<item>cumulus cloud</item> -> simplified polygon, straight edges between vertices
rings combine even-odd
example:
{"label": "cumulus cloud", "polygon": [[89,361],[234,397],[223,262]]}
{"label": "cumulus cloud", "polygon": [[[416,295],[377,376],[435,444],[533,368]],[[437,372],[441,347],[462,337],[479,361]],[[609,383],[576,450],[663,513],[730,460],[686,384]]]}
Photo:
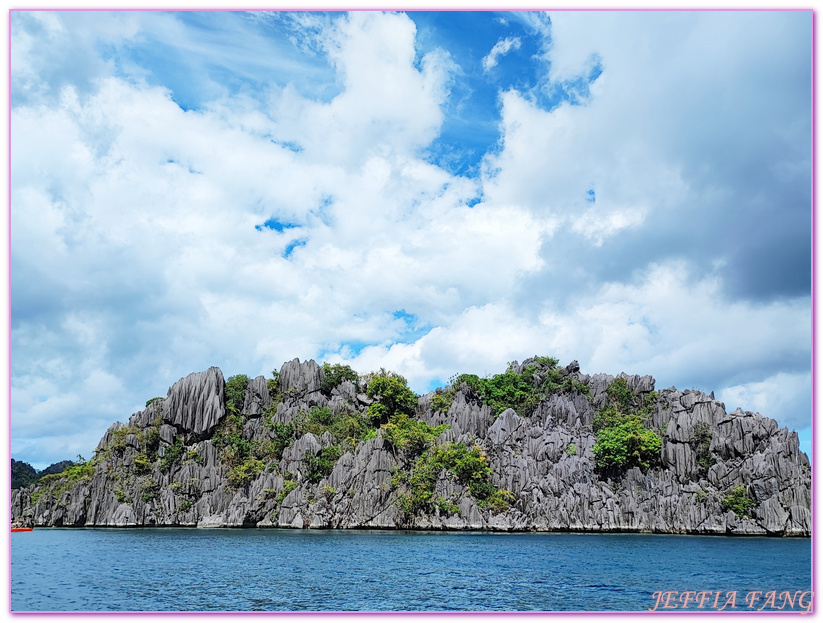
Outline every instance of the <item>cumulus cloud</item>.
{"label": "cumulus cloud", "polygon": [[[179,377],[218,362],[228,372],[268,373],[288,358],[344,350],[350,342],[380,343],[400,339],[406,327],[393,320],[391,312],[399,309],[436,323],[489,296],[508,296],[519,274],[540,269],[539,246],[553,225],[514,206],[466,205],[479,191],[476,181],[454,177],[421,159],[416,152],[437,133],[447,77],[446,55],[429,54],[415,67],[413,22],[401,15],[357,14],[339,19],[325,36],[345,88],[332,102],[310,101],[288,88],[270,95],[268,109],[222,100],[199,111],[181,109],[167,89],[111,76],[98,77],[96,91],[84,95],[68,84],[51,107],[17,106],[12,115],[13,134],[27,137],[13,146],[13,349],[22,355],[31,334],[50,335],[13,373],[16,401],[15,438],[24,448],[32,431],[19,422],[43,423],[60,409],[76,413],[86,402],[111,422],[141,407],[136,391],[160,394]],[[49,365],[77,370],[51,390],[67,392],[59,401],[38,402],[26,388],[49,370]],[[86,380],[107,367],[120,377],[115,386],[138,383],[127,402],[107,401]],[[80,436],[89,423],[78,417],[65,423]],[[80,326],[94,328],[94,338],[81,339]],[[272,218],[289,225],[278,230],[264,226]],[[98,428],[85,436],[86,445],[103,431]],[[67,318],[85,318],[84,324],[66,323]]]}
{"label": "cumulus cloud", "polygon": [[637,208],[626,208],[624,209],[617,209],[604,214],[599,211],[591,211],[585,212],[578,217],[573,218],[571,224],[571,231],[577,233],[594,242],[595,246],[601,246],[606,238],[610,237],[627,228],[640,225],[643,221],[644,211]]}
{"label": "cumulus cloud", "polygon": [[[766,18],[668,14],[622,14],[514,14],[533,34],[497,38],[483,68],[519,46],[538,51],[532,88],[503,87],[486,123],[498,122],[499,140],[488,147],[479,174],[456,175],[434,164],[429,150],[442,134],[456,76],[463,71],[446,45],[429,45],[410,15],[354,11],[349,14],[226,14],[226,21],[201,30],[174,14],[25,13],[12,20],[11,307],[12,452],[16,458],[44,463],[89,453],[110,423],[127,417],[184,375],[218,364],[226,374],[268,374],[291,358],[343,361],[364,372],[383,367],[398,370],[420,393],[460,372],[494,374],[510,361],[541,353],[579,362],[586,372],[655,374],[660,384],[711,390],[801,429],[808,393],[810,296],[803,276],[809,206],[808,87],[801,79],[806,50],[793,15],[774,14]],[[131,52],[147,41],[173,51],[176,39],[190,78],[180,81]],[[77,51],[82,62],[73,75],[59,63]],[[567,93],[549,106],[540,93]],[[589,75],[595,55],[603,73]],[[765,399],[779,385],[782,399]]]}
{"label": "cumulus cloud", "polygon": [[780,424],[791,429],[803,429],[808,425],[810,412],[811,375],[807,373],[787,373],[781,372],[762,380],[723,388],[716,397],[724,402],[728,411],[739,408],[768,415],[779,420]]}
{"label": "cumulus cloud", "polygon": [[342,84],[342,92],[328,103],[302,97],[292,89],[286,88],[273,96],[271,116],[276,122],[275,132],[278,138],[297,144],[306,151],[306,157],[314,157],[325,163],[348,167],[361,164],[372,157],[393,154],[414,154],[429,144],[437,135],[443,120],[442,106],[447,95],[449,74],[452,68],[447,54],[438,48],[420,59],[419,68],[415,65],[415,25],[404,15],[355,12],[336,21],[331,29],[323,31],[321,40]]}
{"label": "cumulus cloud", "polygon": [[[503,122],[512,139],[492,165],[510,172],[495,182],[500,192],[523,194],[521,171],[538,163],[548,164],[543,184],[528,187],[533,206],[540,195],[556,196],[558,186],[575,194],[559,197],[572,209],[582,201],[584,189],[595,188],[598,200],[607,198],[614,205],[640,207],[646,211],[645,224],[634,237],[622,236],[635,249],[640,236],[659,241],[687,258],[706,258],[702,269],[709,271],[714,260],[726,260],[723,276],[730,294],[763,300],[806,293],[810,282],[809,186],[796,177],[792,183],[781,176],[790,170],[808,180],[811,154],[809,150],[810,44],[807,20],[799,14],[784,14],[778,21],[761,12],[710,14],[702,12],[675,12],[656,15],[652,24],[644,12],[604,13],[552,12],[550,70],[546,90],[587,74],[586,60],[596,54],[602,61],[602,73],[590,84],[591,100],[584,106],[563,106],[547,115],[511,94],[505,102]],[[626,257],[642,261],[643,255],[627,248]],[[548,137],[531,145],[525,139],[529,135]],[[790,45],[791,31],[801,39]]]}
{"label": "cumulus cloud", "polygon": [[[484,375],[502,372],[509,361],[544,354],[557,356],[563,365],[576,358],[584,373],[653,374],[659,388],[699,389],[726,401],[730,411],[740,405],[777,419],[781,424],[802,429],[809,425],[810,376],[807,370],[811,344],[807,299],[767,305],[725,299],[719,278],[695,278],[681,261],[652,267],[629,282],[604,283],[593,295],[569,295],[572,299],[561,312],[547,298],[538,317],[532,317],[505,301],[469,307],[447,325],[435,328],[411,344],[374,346],[347,360],[355,369],[373,369],[382,365],[404,370],[417,391],[426,391],[431,377],[444,381],[456,373],[468,372]],[[794,372],[770,373],[773,361]],[[763,362],[763,352],[769,352],[771,362]],[[742,385],[740,379],[759,379]]]}
{"label": "cumulus cloud", "polygon": [[122,12],[85,12],[81,14],[15,11],[10,14],[11,48],[11,62],[14,69],[11,76],[12,103],[32,103],[51,100],[58,95],[64,86],[70,85],[84,94],[93,92],[97,78],[110,72],[114,64],[99,53],[99,49],[131,41],[139,31],[139,21],[136,13]]}

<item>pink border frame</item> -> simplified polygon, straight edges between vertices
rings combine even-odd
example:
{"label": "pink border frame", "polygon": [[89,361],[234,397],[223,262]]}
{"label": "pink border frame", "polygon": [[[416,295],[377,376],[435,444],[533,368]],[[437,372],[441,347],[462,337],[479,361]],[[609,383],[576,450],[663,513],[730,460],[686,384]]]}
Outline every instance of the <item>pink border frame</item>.
{"label": "pink border frame", "polygon": [[[816,67],[816,16],[814,10],[797,8],[760,8],[750,9],[713,7],[709,8],[553,8],[552,11],[655,11],[707,11],[790,11],[811,12],[811,161],[812,166],[811,189],[811,329],[812,348],[811,367],[812,384],[811,435],[811,510],[812,522],[811,545],[811,590],[817,595],[816,537],[818,520],[816,509],[815,483],[817,391],[816,340],[816,262],[816,198]],[[261,615],[268,616],[429,616],[433,615],[482,616],[578,616],[675,615],[692,616],[753,615],[753,611],[697,611],[693,610],[645,611],[544,611],[533,612],[511,611],[477,611],[465,612],[417,611],[411,612],[373,611],[342,612],[338,611],[305,612],[283,611],[249,612],[243,611],[148,611],[132,612],[108,611],[11,611],[11,532],[8,539],[8,595],[9,612],[16,615],[109,616],[144,616],[148,615],[195,616]],[[7,380],[7,456],[11,457],[11,354],[10,350],[11,330],[11,288],[10,284],[11,236],[11,103],[10,99],[11,65],[11,14],[17,11],[160,11],[169,12],[266,10],[261,8],[248,9],[236,8],[226,9],[162,8],[158,9],[120,7],[115,9],[93,8],[66,9],[60,8],[8,9],[7,24],[7,74],[8,84],[7,149],[7,283],[6,334],[8,350],[6,363],[9,376]],[[411,9],[391,9],[410,12],[425,11],[485,11],[492,9],[450,8],[446,7],[428,8],[419,7]],[[278,11],[304,10],[319,11],[327,10],[334,11],[344,10],[337,8],[287,8],[277,7]],[[763,611],[757,615],[774,615],[807,614],[797,612]],[[6,477],[7,491],[11,489],[11,475],[9,470]],[[349,11],[380,11],[375,8],[349,9]],[[815,600],[808,615],[817,614]],[[7,508],[7,523],[11,523],[10,503]],[[508,11],[549,9],[525,9],[509,8]]]}
{"label": "pink border frame", "polygon": [[[817,375],[816,356],[816,344],[817,340],[816,331],[816,281],[817,277],[816,264],[816,223],[817,190],[816,181],[817,164],[816,153],[816,51],[816,16],[814,11],[811,11],[811,48],[812,52],[811,67],[811,128],[812,132],[811,143],[811,162],[812,166],[811,187],[811,196],[812,200],[811,211],[811,275],[812,279],[811,288],[811,305],[812,321],[811,325],[812,347],[811,369],[812,379],[812,395],[811,430],[812,434],[811,449],[811,509],[812,521],[811,544],[812,550],[811,563],[811,587],[814,592],[819,594],[817,590],[816,557],[816,540],[818,517],[816,506],[815,483],[816,450],[815,446],[816,432],[817,397],[816,384]],[[813,605],[811,613],[815,612],[815,603]]]}

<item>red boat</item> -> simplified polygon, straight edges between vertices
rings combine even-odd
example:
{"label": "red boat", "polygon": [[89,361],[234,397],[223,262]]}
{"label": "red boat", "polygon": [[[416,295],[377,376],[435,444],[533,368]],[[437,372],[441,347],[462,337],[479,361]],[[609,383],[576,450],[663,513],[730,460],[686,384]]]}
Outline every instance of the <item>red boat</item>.
{"label": "red boat", "polygon": [[11,528],[11,532],[26,532],[31,531],[34,529],[30,527],[26,528],[13,528],[15,527]]}

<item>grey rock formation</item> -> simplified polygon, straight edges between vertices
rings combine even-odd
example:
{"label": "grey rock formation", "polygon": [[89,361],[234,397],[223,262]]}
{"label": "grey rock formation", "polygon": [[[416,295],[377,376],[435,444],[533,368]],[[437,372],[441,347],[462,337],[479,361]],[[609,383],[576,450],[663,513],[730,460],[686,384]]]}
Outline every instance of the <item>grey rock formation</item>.
{"label": "grey rock formation", "polygon": [[303,396],[317,392],[320,390],[323,378],[323,373],[321,368],[312,360],[302,363],[296,358],[282,366],[280,373],[280,384],[281,390],[285,395]]}
{"label": "grey rock formation", "polygon": [[243,412],[251,416],[257,416],[262,414],[271,404],[271,398],[266,379],[262,376],[259,376],[249,381],[244,401]]}
{"label": "grey rock formation", "polygon": [[212,431],[225,414],[224,400],[225,383],[222,373],[218,368],[213,367],[205,372],[192,374],[174,384],[169,390],[167,398],[163,402],[163,420],[183,431],[201,435]]}
{"label": "grey rock formation", "polygon": [[[509,503],[496,506],[477,500],[466,484],[444,468],[435,474],[431,504],[409,512],[403,503],[411,493],[409,475],[417,459],[394,446],[387,428],[364,431],[370,399],[348,380],[322,394],[323,369],[313,361],[284,363],[275,389],[261,376],[247,381],[240,425],[227,415],[224,377],[216,367],[175,382],[164,399],[156,400],[125,423],[114,423],[98,444],[93,462],[12,493],[11,518],[30,517],[37,526],[155,526],[333,528],[386,528],[664,532],[669,533],[810,536],[810,464],[798,445],[798,436],[759,414],[740,410],[730,413],[709,393],[671,388],[654,392],[653,377],[621,375],[632,394],[647,405],[646,425],[663,439],[658,459],[645,471],[636,466],[621,473],[606,473],[596,467],[594,417],[608,399],[608,389],[616,376],[582,374],[576,361],[558,370],[562,378],[576,382],[543,398],[529,415],[506,409],[496,416],[467,385],[452,389],[447,408],[430,393],[419,398],[415,417],[432,427],[449,424],[433,444],[459,443],[481,454],[490,469],[490,483]],[[723,504],[729,493],[741,486],[752,501],[751,509],[739,517]],[[534,359],[511,366],[515,373],[533,370]],[[542,382],[544,372],[534,372],[536,384]],[[333,419],[341,426],[332,430],[327,424]]]}

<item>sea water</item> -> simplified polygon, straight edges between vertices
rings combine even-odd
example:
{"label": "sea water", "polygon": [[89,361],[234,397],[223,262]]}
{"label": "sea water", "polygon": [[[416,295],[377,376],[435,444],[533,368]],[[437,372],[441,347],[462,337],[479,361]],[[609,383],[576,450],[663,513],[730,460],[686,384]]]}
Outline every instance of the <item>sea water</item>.
{"label": "sea water", "polygon": [[141,529],[43,529],[11,534],[11,611],[585,611],[674,610],[688,609],[739,611],[809,610],[811,598],[811,543],[809,539],[629,534],[432,532],[352,530],[348,531],[147,528]]}

